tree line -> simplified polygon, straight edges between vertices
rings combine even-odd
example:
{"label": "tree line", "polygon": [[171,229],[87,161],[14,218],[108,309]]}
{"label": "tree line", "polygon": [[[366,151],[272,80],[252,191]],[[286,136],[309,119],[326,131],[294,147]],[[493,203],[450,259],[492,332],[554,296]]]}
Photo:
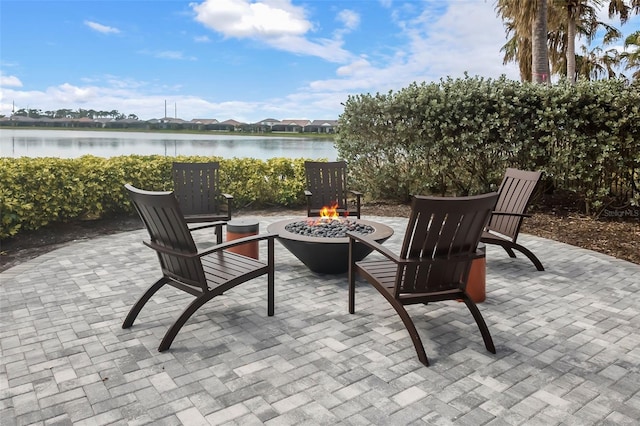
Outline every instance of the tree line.
{"label": "tree line", "polygon": [[105,111],[99,111],[91,109],[79,109],[76,111],[69,109],[60,109],[53,111],[43,111],[40,109],[29,109],[21,108],[14,112],[13,115],[18,116],[22,116],[34,118],[41,118],[74,119],[87,118],[94,119],[98,118],[127,119],[138,119],[137,114],[131,114],[125,115],[117,110]]}

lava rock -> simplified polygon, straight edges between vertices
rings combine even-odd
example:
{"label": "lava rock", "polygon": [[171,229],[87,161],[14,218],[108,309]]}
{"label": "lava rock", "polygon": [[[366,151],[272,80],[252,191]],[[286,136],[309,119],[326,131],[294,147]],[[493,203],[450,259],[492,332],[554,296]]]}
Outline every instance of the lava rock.
{"label": "lava rock", "polygon": [[309,219],[311,220],[293,222],[285,226],[285,230],[292,233],[304,236],[320,238],[341,238],[346,237],[346,232],[353,231],[363,234],[369,234],[374,232],[374,228],[368,225],[361,224],[355,221],[344,219]]}

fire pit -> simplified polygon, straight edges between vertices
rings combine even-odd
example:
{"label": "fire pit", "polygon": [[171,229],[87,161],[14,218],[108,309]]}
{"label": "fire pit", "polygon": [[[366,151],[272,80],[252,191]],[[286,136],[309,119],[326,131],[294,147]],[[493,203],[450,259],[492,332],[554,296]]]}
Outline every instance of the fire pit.
{"label": "fire pit", "polygon": [[[347,272],[348,268],[348,238],[345,233],[349,230],[368,234],[380,244],[393,235],[393,229],[385,225],[368,220],[339,218],[301,218],[278,221],[271,224],[267,227],[267,231],[279,234],[278,241],[311,270],[315,272],[327,274],[335,274]],[[356,244],[354,252],[355,261],[363,260],[372,250],[367,246],[360,244]]]}

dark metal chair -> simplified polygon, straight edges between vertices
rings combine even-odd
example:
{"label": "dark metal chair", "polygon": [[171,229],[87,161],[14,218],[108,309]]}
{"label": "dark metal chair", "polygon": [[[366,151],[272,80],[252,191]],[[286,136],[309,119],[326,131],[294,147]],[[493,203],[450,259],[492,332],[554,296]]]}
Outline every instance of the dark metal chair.
{"label": "dark metal chair", "polygon": [[[412,201],[412,208],[399,256],[374,241],[369,236],[349,231],[349,313],[355,313],[355,287],[356,275],[362,276],[382,294],[399,315],[412,340],[420,362],[428,366],[428,360],[416,327],[403,306],[448,300],[462,300],[471,312],[479,328],[488,351],[495,353],[495,348],[487,326],[478,308],[466,291],[469,273],[482,232],[488,221],[498,195],[493,193],[476,196],[453,198],[415,196]],[[385,258],[380,260],[365,260],[357,262],[351,257],[356,244],[366,244]]]}
{"label": "dark metal chair", "polygon": [[508,168],[498,191],[500,195],[491,218],[481,238],[481,242],[501,246],[511,258],[515,258],[514,249],[519,251],[529,258],[539,271],[543,271],[544,267],[538,258],[528,249],[517,243],[517,240],[523,220],[527,217],[532,217],[526,211],[541,177],[541,172],[525,171],[512,168]]}
{"label": "dark metal chair", "polygon": [[[172,169],[174,192],[187,223],[197,223],[217,221],[231,221],[233,196],[220,192],[219,175],[219,162],[195,163],[186,163],[174,162]],[[222,243],[222,235],[217,234],[217,243]]]}
{"label": "dark metal chair", "polygon": [[[348,189],[347,182],[347,169],[346,162],[342,161],[330,162],[321,162],[305,161],[306,187],[305,194],[307,202],[307,213],[309,217],[319,216],[323,207],[330,207],[336,205],[336,210],[339,215],[348,215],[360,218],[361,201],[362,193],[360,192]],[[355,200],[349,199],[355,197]]]}
{"label": "dark metal chair", "polygon": [[[265,234],[241,238],[215,246],[202,252],[198,251],[192,235],[193,231],[215,227],[219,236],[226,222],[217,222],[189,229],[177,200],[172,192],[154,192],[141,190],[127,184],[125,187],[149,234],[151,240],[142,242],[157,252],[163,276],[149,287],[131,309],[122,326],[124,328],[131,327],[140,311],[151,297],[166,284],[186,292],[196,297],[187,307],[167,331],[158,348],[161,352],[169,349],[175,337],[187,320],[206,302],[238,285],[260,276],[267,274],[267,312],[270,317],[274,314],[274,244],[275,234]],[[266,240],[268,253],[266,263],[255,259],[224,250],[245,243]]]}

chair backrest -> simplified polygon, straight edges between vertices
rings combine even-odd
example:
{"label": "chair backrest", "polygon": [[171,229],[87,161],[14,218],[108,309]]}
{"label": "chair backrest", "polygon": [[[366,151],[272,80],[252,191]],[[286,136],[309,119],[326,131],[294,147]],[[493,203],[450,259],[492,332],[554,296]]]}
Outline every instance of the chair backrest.
{"label": "chair backrest", "polygon": [[346,162],[342,161],[330,162],[321,162],[305,161],[306,187],[311,193],[310,205],[314,208],[320,208],[324,206],[330,206],[334,203],[337,203],[339,208],[347,208],[348,189],[347,184],[347,169]]}
{"label": "chair backrest", "polygon": [[542,173],[535,171],[525,171],[512,168],[507,169],[499,190],[499,197],[495,207],[496,212],[512,213],[516,216],[495,214],[497,215],[492,216],[487,228],[492,231],[510,238],[515,242],[517,237],[524,217],[519,215],[524,215],[534,193]]}
{"label": "chair backrest", "polygon": [[194,215],[212,213],[216,214],[220,212],[221,206],[219,183],[219,162],[195,163],[186,163],[174,162],[172,171],[174,186],[174,192],[182,211],[186,215]]}
{"label": "chair backrest", "polygon": [[[180,208],[177,200],[172,192],[156,192],[141,190],[128,184],[124,186],[129,193],[131,199],[149,234],[151,243],[157,245],[161,248],[184,254],[197,254],[196,246]],[[156,250],[157,251],[163,274],[184,284],[206,290],[206,281],[200,258],[196,256],[187,258]]]}
{"label": "chair backrest", "polygon": [[396,279],[395,297],[408,293],[418,293],[465,288],[472,261],[484,228],[488,221],[498,197],[497,192],[481,195],[465,197],[437,197],[415,196],[412,201],[412,207],[400,255],[404,259],[432,259],[432,263],[410,263],[399,270]]}

